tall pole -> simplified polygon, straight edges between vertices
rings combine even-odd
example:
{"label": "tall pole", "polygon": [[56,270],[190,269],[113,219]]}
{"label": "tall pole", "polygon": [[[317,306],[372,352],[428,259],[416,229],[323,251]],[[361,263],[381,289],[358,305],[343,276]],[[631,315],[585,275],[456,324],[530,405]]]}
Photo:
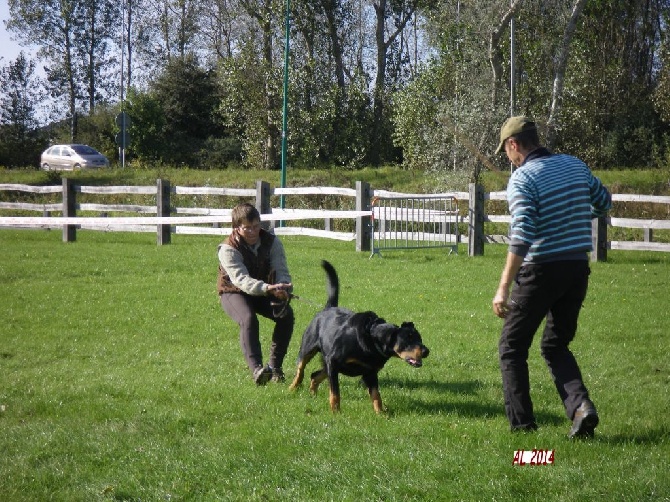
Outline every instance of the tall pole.
{"label": "tall pole", "polygon": [[[282,136],[281,171],[281,181],[280,185],[283,189],[286,185],[286,172],[287,150],[287,134],[288,112],[288,82],[289,60],[290,23],[290,0],[286,0],[285,36],[284,69],[283,92],[283,113]],[[285,197],[282,193],[280,196],[280,208],[284,210],[285,204]],[[283,226],[283,222],[280,222],[280,226]]]}
{"label": "tall pole", "polygon": [[125,106],[124,83],[124,73],[125,39],[125,27],[126,5],[126,0],[122,0],[122,24],[121,29],[122,33],[121,42],[121,85],[120,89],[121,107],[121,143],[119,147],[119,151],[122,168],[125,168],[125,154],[126,146],[125,142],[127,125],[125,122]]}
{"label": "tall pole", "polygon": [[510,116],[515,116],[515,76],[516,72],[515,65],[515,20],[513,15],[510,21]]}
{"label": "tall pole", "polygon": [[[515,65],[515,20],[513,15],[510,21],[510,117],[515,116],[515,76],[516,72]],[[514,172],[514,165],[510,161],[510,173]],[[510,4],[513,5],[514,0],[510,0]]]}

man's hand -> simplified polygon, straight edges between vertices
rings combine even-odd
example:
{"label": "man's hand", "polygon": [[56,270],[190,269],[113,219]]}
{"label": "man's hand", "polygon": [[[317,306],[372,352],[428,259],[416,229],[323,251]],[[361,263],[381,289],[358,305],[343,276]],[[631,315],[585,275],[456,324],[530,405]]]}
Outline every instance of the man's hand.
{"label": "man's hand", "polygon": [[493,310],[496,315],[501,318],[505,318],[509,311],[509,307],[508,302],[510,285],[517,274],[523,262],[523,257],[510,252],[508,252],[504,269],[503,270],[498,288],[492,302]]}
{"label": "man's hand", "polygon": [[505,318],[509,311],[508,300],[509,292],[509,288],[501,286],[498,289],[492,303],[493,310],[496,315],[501,318]]}

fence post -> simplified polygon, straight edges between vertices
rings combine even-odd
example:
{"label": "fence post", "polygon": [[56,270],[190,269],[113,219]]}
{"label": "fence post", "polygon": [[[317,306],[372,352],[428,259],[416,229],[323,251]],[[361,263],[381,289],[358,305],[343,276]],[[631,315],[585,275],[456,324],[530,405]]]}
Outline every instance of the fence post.
{"label": "fence post", "polygon": [[[63,217],[76,217],[76,202],[75,187],[73,183],[70,179],[64,178],[62,180],[62,211]],[[63,226],[63,242],[72,242],[76,241],[76,225],[69,224]]]}
{"label": "fence post", "polygon": [[[170,199],[171,192],[170,188],[170,184],[168,180],[158,179],[157,182],[157,217],[170,217],[171,212]],[[157,229],[157,245],[163,245],[170,244],[171,240],[171,225],[158,224]]]}
{"label": "fence post", "polygon": [[607,257],[607,217],[601,217],[592,219],[592,244],[593,250],[591,254],[591,261],[597,261],[599,262],[606,261]]}
{"label": "fence post", "polygon": [[468,256],[482,256],[484,253],[484,206],[485,196],[483,186],[478,184],[471,183],[469,186],[469,202],[468,209],[469,213],[468,236]]}
{"label": "fence post", "polygon": [[[271,203],[271,188],[269,183],[261,180],[258,180],[256,186],[256,202],[255,206],[260,214],[272,214]],[[262,228],[269,230],[275,226],[275,222],[271,221],[262,222]]]}
{"label": "fence post", "polygon": [[644,242],[648,242],[649,243],[653,242],[653,229],[651,228],[644,228]]}
{"label": "fence post", "polygon": [[[371,251],[371,238],[372,218],[369,216],[356,217],[356,251]],[[371,211],[371,191],[369,183],[362,181],[356,181],[356,211]]]}

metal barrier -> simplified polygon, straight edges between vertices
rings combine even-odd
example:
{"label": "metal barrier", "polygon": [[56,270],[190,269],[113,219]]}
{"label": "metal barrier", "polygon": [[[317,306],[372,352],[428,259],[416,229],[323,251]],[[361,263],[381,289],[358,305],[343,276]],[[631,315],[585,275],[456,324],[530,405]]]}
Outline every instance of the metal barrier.
{"label": "metal barrier", "polygon": [[372,214],[371,253],[370,258],[376,254],[381,256],[381,250],[432,248],[444,247],[450,249],[450,253],[458,251],[457,246],[460,239],[460,234],[458,228],[458,206],[456,196],[441,195],[406,195],[375,197],[371,200]]}

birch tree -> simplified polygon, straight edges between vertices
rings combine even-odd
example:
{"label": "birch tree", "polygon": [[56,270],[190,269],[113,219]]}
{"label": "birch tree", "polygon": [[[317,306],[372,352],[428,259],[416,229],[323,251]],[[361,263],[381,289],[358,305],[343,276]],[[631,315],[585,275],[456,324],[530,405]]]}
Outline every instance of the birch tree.
{"label": "birch tree", "polygon": [[569,20],[566,26],[562,41],[559,47],[559,52],[554,79],[551,104],[547,126],[546,146],[552,150],[555,142],[557,129],[559,126],[559,118],[562,104],[565,75],[571,43],[576,29],[578,19],[586,3],[586,0],[576,0]]}

